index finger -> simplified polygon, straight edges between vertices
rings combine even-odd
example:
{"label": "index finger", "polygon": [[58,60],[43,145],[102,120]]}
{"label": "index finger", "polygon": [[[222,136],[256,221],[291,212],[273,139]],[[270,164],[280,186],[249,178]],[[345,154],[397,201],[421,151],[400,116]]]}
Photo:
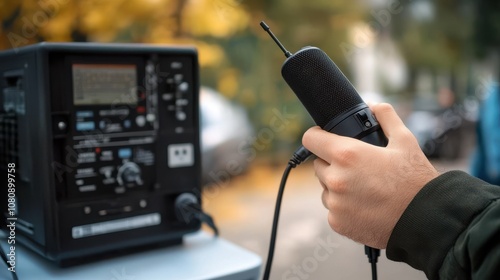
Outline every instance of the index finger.
{"label": "index finger", "polygon": [[346,149],[355,145],[359,145],[356,139],[351,138],[338,135],[328,132],[322,129],[318,125],[307,130],[304,134],[302,140],[303,146],[315,155],[329,163],[331,163],[333,159],[333,155],[340,149]]}
{"label": "index finger", "polygon": [[387,103],[382,103],[378,104],[374,104],[370,106],[370,108],[376,117],[384,133],[389,140],[392,140],[401,134],[401,132],[406,130],[406,127],[401,119],[398,115],[393,106]]}

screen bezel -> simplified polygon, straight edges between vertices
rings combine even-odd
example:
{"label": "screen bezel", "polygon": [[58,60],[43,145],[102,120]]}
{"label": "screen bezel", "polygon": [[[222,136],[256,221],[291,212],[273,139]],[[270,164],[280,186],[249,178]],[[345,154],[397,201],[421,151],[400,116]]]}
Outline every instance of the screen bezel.
{"label": "screen bezel", "polygon": [[69,96],[71,106],[78,107],[110,107],[110,108],[122,106],[135,107],[139,104],[131,104],[118,100],[115,102],[104,104],[75,104],[74,95],[73,65],[77,64],[86,65],[136,65],[136,93],[139,97],[139,92],[145,89],[144,79],[145,75],[145,62],[143,57],[139,56],[133,57],[129,56],[126,57],[118,55],[104,55],[96,54],[91,56],[79,56],[75,55],[67,56],[65,60],[65,68],[67,69],[68,89],[70,93]]}

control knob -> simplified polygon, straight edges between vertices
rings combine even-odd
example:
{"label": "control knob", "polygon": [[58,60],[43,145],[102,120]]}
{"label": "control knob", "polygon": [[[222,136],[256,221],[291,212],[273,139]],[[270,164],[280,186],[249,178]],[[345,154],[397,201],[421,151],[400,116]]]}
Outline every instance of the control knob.
{"label": "control knob", "polygon": [[143,184],[143,182],[141,178],[141,170],[139,166],[135,163],[133,162],[127,162],[118,169],[117,178],[118,183],[122,186],[132,187]]}

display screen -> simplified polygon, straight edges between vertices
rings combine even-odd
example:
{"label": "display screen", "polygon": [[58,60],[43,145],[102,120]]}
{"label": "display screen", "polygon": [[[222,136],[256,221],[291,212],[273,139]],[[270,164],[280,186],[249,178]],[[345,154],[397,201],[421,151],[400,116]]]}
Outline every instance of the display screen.
{"label": "display screen", "polygon": [[137,70],[135,65],[117,64],[72,64],[74,105],[94,105],[117,104],[128,104],[132,105],[137,103]]}

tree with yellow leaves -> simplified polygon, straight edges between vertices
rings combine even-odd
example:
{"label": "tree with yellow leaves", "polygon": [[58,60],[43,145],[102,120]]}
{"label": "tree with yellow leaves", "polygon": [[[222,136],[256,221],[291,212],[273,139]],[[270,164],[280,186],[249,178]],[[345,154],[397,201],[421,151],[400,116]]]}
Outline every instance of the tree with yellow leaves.
{"label": "tree with yellow leaves", "polygon": [[41,41],[84,41],[107,42],[130,42],[175,44],[179,43],[196,45],[200,53],[200,62],[202,66],[213,65],[221,62],[224,58],[224,51],[216,44],[211,44],[195,38],[207,36],[218,38],[229,36],[247,27],[249,20],[249,15],[237,1],[233,0],[112,0],[108,1],[90,0],[83,1],[69,0],[25,0],[21,1],[3,1],[0,5],[0,19],[2,23],[0,31],[0,49],[15,48]]}
{"label": "tree with yellow leaves", "polygon": [[[166,44],[184,44],[195,45],[198,49],[201,68],[201,83],[216,89],[230,99],[243,104],[247,107],[257,131],[268,126],[273,110],[293,112],[299,116],[266,145],[266,152],[276,147],[287,150],[299,140],[304,127],[311,124],[300,104],[285,85],[280,76],[280,67],[283,61],[282,55],[258,24],[263,19],[269,22],[285,44],[294,50],[306,45],[314,44],[328,51],[340,67],[347,66],[339,46],[346,39],[346,29],[351,23],[362,19],[363,11],[355,1],[349,0],[333,1],[327,0],[295,1],[275,0],[271,1],[259,0],[246,1],[240,0],[36,0],[0,1],[0,49],[16,48],[42,41],[57,41],[124,42]],[[290,139],[298,139],[294,144]]]}

